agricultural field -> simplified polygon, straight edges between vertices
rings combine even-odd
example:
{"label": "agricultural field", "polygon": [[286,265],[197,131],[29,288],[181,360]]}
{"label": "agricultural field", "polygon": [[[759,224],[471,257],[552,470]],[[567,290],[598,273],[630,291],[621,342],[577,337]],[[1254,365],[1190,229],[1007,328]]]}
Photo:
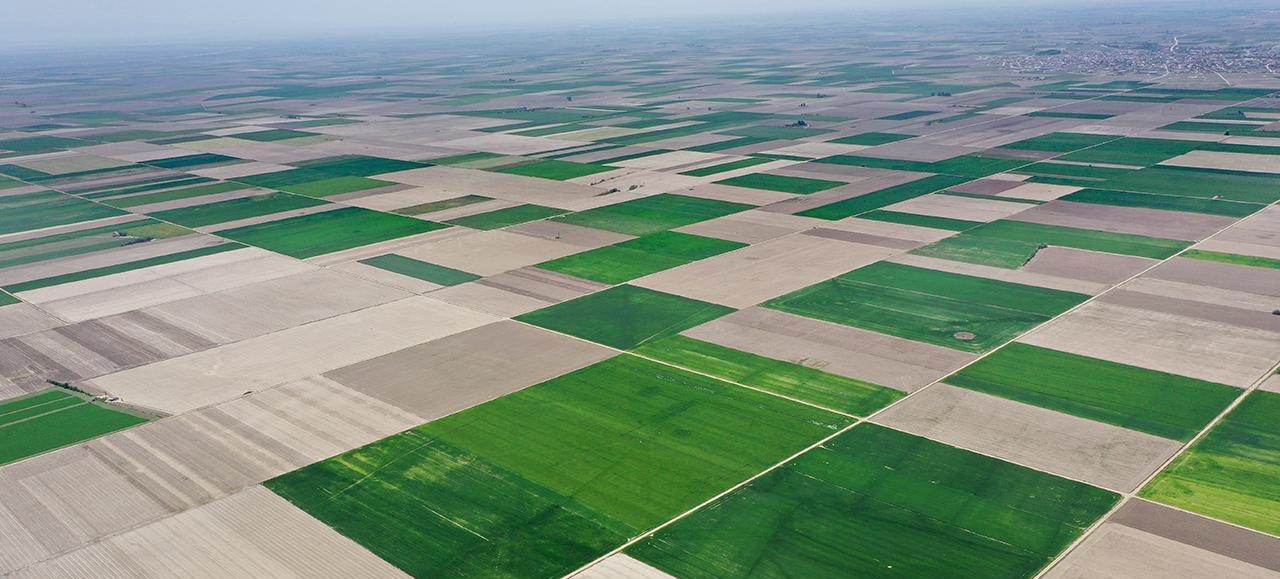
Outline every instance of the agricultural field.
{"label": "agricultural field", "polygon": [[268,481],[267,487],[410,574],[418,577],[494,575],[533,577],[565,574],[618,546],[628,538],[694,506],[762,468],[834,432],[849,421],[836,415],[630,356],[622,355]]}
{"label": "agricultural field", "polygon": [[864,424],[841,435],[628,549],[626,553],[664,572],[684,578],[786,577],[790,576],[927,577],[1031,577],[1113,505],[1119,495],[871,424]]}
{"label": "agricultural field", "polygon": [[796,314],[970,352],[985,352],[1085,300],[1086,295],[916,267],[880,262],[769,301],[767,307]]}
{"label": "agricultural field", "polygon": [[32,456],[146,422],[145,418],[90,401],[86,397],[58,389],[51,389],[23,397],[6,400],[0,404],[0,438],[4,443],[0,448],[0,465]]}
{"label": "agricultural field", "polygon": [[0,499],[0,577],[506,577],[598,579],[945,577],[984,578],[1259,579],[1280,577],[1280,499],[1274,489],[1280,402],[1280,15],[1256,3],[1007,7],[994,19],[980,11],[771,7],[655,26],[630,21],[584,26],[517,18],[523,4],[492,11],[479,1],[475,31],[419,5],[361,15],[442,29],[428,38],[371,36],[363,17],[342,23],[343,34],[307,37],[321,10],[289,24],[283,39],[239,29],[246,42],[150,43],[147,34],[194,38],[208,22],[154,13],[127,47],[98,46],[99,35],[59,20],[29,48],[24,39],[45,24],[20,2],[0,62]]}

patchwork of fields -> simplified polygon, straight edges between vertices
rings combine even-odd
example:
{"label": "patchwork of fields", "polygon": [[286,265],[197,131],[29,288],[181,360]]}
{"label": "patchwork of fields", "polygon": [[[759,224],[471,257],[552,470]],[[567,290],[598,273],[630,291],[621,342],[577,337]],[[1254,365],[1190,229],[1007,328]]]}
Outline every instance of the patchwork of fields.
{"label": "patchwork of fields", "polygon": [[619,48],[586,53],[539,45],[513,57],[507,44],[429,54],[409,48],[329,60],[237,51],[185,62],[182,91],[163,83],[168,61],[72,74],[51,86],[17,74],[4,93],[39,107],[0,106],[0,576],[139,576],[635,578],[938,577],[1280,577],[1280,373],[1280,103],[1280,81],[1259,75],[1206,89],[1204,76],[1029,74],[982,64],[1013,42],[1021,55],[1045,48],[1005,34],[956,45],[908,33],[903,42],[818,31],[793,45],[608,39]]}

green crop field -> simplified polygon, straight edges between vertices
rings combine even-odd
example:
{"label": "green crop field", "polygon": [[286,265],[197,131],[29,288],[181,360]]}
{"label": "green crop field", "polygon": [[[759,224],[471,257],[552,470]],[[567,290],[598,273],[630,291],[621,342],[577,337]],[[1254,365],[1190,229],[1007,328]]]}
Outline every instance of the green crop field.
{"label": "green crop field", "polygon": [[1131,169],[1075,164],[1048,162],[1039,162],[1017,169],[1014,173],[1031,175],[1072,178],[1090,182],[1094,185],[1107,180],[1119,178],[1134,171]]}
{"label": "green crop field", "polygon": [[[136,220],[100,227],[53,234],[0,244],[0,268],[4,268],[120,247],[144,237],[156,239],[169,238],[194,233],[188,229],[146,218],[140,218]],[[115,237],[116,232],[128,233],[128,237]]]}
{"label": "green crop field", "polygon": [[1244,217],[1260,210],[1265,206],[1259,204],[1194,197],[1183,197],[1166,194],[1139,193],[1101,189],[1085,189],[1062,196],[1060,200],[1084,203],[1190,212],[1232,217]]}
{"label": "green crop field", "polygon": [[1108,181],[1103,187],[1109,189],[1200,198],[1207,198],[1254,203],[1273,203],[1280,199],[1280,175],[1170,166],[1155,166],[1128,173]]}
{"label": "green crop field", "polygon": [[609,284],[616,284],[747,246],[741,243],[669,231],[663,231],[612,245],[552,260],[537,265],[541,268]]}
{"label": "green crop field", "polygon": [[1089,163],[1102,163],[1137,166],[1149,166],[1200,148],[1200,143],[1193,141],[1126,137],[1095,146],[1082,151],[1071,152],[1058,158],[1058,160]]}
{"label": "green crop field", "polygon": [[127,197],[110,199],[103,202],[115,207],[126,208],[144,205],[216,194],[245,189],[246,185],[230,182],[222,182],[177,189],[142,195],[136,195]]}
{"label": "green crop field", "polygon": [[862,424],[692,514],[628,549],[627,554],[681,579],[748,579],[812,577],[943,577],[1032,578],[1118,500],[1117,494],[872,424]]}
{"label": "green crop field", "polygon": [[325,197],[397,185],[396,183],[359,176],[341,176],[295,184],[283,185],[278,189],[300,195],[315,197]]}
{"label": "green crop field", "polygon": [[799,212],[797,215],[832,220],[836,220],[858,215],[967,182],[968,178],[945,175],[934,175],[847,199]]}
{"label": "green crop field", "polygon": [[199,227],[326,204],[325,201],[287,193],[271,193],[266,195],[239,198],[230,200],[151,213],[153,217],[188,227]]}
{"label": "green crop field", "polygon": [[841,416],[624,354],[268,481],[266,486],[414,577],[559,577],[774,463],[848,424]]}
{"label": "green crop field", "polygon": [[839,155],[818,159],[814,162],[895,170],[934,173],[973,178],[985,177],[1010,170],[1029,163],[1027,160],[971,154],[935,162],[916,161],[852,155]]}
{"label": "green crop field", "polygon": [[1086,418],[1181,441],[1189,440],[1240,395],[1241,391],[1234,387],[1019,343],[1012,343],[944,380],[950,384]]}
{"label": "green crop field", "polygon": [[11,462],[146,422],[145,419],[90,402],[83,398],[61,390],[47,390],[39,393],[0,402],[0,465]]}
{"label": "green crop field", "polygon": [[1280,479],[1280,433],[1275,426],[1280,423],[1280,393],[1259,390],[1252,393],[1206,435],[1174,461],[1140,492],[1140,496],[1273,534],[1280,534],[1280,489],[1275,482]]}
{"label": "green crop field", "polygon": [[868,132],[839,138],[828,141],[832,143],[870,146],[874,146],[886,144],[915,137],[915,135],[877,132]]}
{"label": "green crop field", "polygon": [[1170,257],[1192,244],[1190,242],[1126,234],[1008,220],[998,220],[966,231],[962,233],[913,250],[914,254],[1011,269],[1020,268],[1033,258],[1042,246],[1056,246],[1159,259]]}
{"label": "green crop field", "polygon": [[680,335],[675,335],[644,344],[633,351],[639,354],[738,383],[858,416],[866,416],[905,396],[904,392],[789,362],[769,358]]}
{"label": "green crop field", "polygon": [[5,196],[0,197],[0,235],[5,234],[44,228],[121,215],[126,212],[54,191],[42,191],[33,193]]}
{"label": "green crop field", "polygon": [[80,196],[89,199],[105,199],[110,204],[115,205],[112,201],[123,196],[155,191],[165,190],[180,187],[185,187],[214,182],[212,178],[198,177],[184,177],[175,179],[169,179],[124,187],[117,187],[95,188],[89,191],[81,192]]}
{"label": "green crop field", "polygon": [[518,320],[620,349],[630,349],[649,341],[674,334],[732,312],[732,308],[629,285],[622,285],[518,316]]}
{"label": "green crop field", "polygon": [[580,163],[558,160],[539,160],[530,163],[504,167],[495,170],[503,173],[556,180],[566,180],[612,170],[615,168],[596,164]]}
{"label": "green crop field", "polygon": [[632,235],[641,236],[687,225],[751,209],[752,205],[672,194],[660,194],[561,216],[553,220],[557,221]]}
{"label": "green crop field", "polygon": [[476,229],[485,230],[497,229],[531,221],[544,219],[567,213],[567,210],[532,204],[522,204],[493,211],[466,216],[445,221],[450,224]]}
{"label": "green crop field", "polygon": [[1056,132],[1000,146],[1004,149],[1042,151],[1064,153],[1088,147],[1096,146],[1116,139],[1116,136],[1063,132]]}
{"label": "green crop field", "polygon": [[0,306],[10,305],[12,304],[21,303],[19,299],[0,289]]}
{"label": "green crop field", "polygon": [[458,197],[439,201],[425,203],[393,210],[393,213],[412,216],[425,214],[492,200],[492,198],[478,195],[466,195]]}
{"label": "green crop field", "polygon": [[806,195],[845,185],[846,182],[756,173],[715,181],[715,183],[719,184]]}
{"label": "green crop field", "polygon": [[926,215],[885,210],[875,210],[859,215],[859,218],[887,222],[955,231],[963,231],[983,225],[982,222],[964,220]]}
{"label": "green crop field", "polygon": [[[315,183],[343,177],[367,177],[373,175],[426,167],[426,164],[400,160],[352,155],[319,159],[296,163],[298,168],[276,172],[234,178],[235,181],[251,185],[283,190],[298,185],[304,185],[303,190],[310,189],[321,192],[332,191],[342,188],[331,184],[316,185]],[[347,182],[337,181],[339,185]]]}
{"label": "green crop field", "polygon": [[221,231],[217,234],[224,237],[301,259],[348,249],[382,241],[423,233],[448,227],[442,224],[354,207],[343,208]]}
{"label": "green crop field", "polygon": [[1180,257],[1182,257],[1235,265],[1280,269],[1280,259],[1202,250],[1190,250],[1183,253]]}
{"label": "green crop field", "polygon": [[212,165],[235,163],[244,160],[234,157],[213,153],[200,153],[196,154],[145,161],[144,164],[162,168],[186,170],[195,167],[204,167]]}
{"label": "green crop field", "polygon": [[[765,306],[795,314],[971,352],[984,352],[1084,301],[1086,295],[885,262],[879,262],[769,301]],[[973,334],[972,338],[962,340],[963,332]]]}
{"label": "green crop field", "polygon": [[679,174],[689,176],[702,177],[771,162],[772,159],[756,157],[750,157],[745,159],[741,159],[682,172]]}
{"label": "green crop field", "polygon": [[359,263],[444,286],[450,286],[477,280],[480,276],[463,271],[406,257],[393,253],[360,260]]}

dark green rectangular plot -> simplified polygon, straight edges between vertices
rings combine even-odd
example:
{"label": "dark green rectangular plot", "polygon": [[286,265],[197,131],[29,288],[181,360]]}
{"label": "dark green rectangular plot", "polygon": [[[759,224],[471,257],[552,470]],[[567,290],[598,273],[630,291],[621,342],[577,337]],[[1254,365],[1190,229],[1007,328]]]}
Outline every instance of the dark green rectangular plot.
{"label": "dark green rectangular plot", "polygon": [[524,204],[492,211],[457,218],[444,221],[449,224],[483,230],[490,230],[552,217],[566,213],[568,210],[532,204]]}
{"label": "dark green rectangular plot", "polygon": [[392,253],[366,259],[359,260],[359,263],[444,286],[456,285],[480,279],[480,276],[463,271],[418,260]]}
{"label": "dark green rectangular plot", "polygon": [[629,285],[621,285],[518,316],[518,320],[620,349],[630,349],[649,341],[677,333],[735,311],[728,307]]}
{"label": "dark green rectangular plot", "polygon": [[760,173],[756,173],[715,181],[716,184],[727,185],[806,195],[845,185],[848,183],[838,181],[817,179]]}
{"label": "dark green rectangular plot", "polygon": [[675,228],[747,210],[755,207],[747,204],[673,194],[661,194],[591,209],[555,218],[556,221],[633,235],[644,235]]}
{"label": "dark green rectangular plot", "polygon": [[285,193],[271,193],[264,195],[241,198],[150,213],[153,217],[187,227],[200,227],[254,217],[327,204],[327,202],[313,198]]}
{"label": "dark green rectangular plot", "polygon": [[797,215],[830,220],[837,220],[861,214],[967,182],[968,178],[945,175],[935,175],[913,181],[799,212]]}

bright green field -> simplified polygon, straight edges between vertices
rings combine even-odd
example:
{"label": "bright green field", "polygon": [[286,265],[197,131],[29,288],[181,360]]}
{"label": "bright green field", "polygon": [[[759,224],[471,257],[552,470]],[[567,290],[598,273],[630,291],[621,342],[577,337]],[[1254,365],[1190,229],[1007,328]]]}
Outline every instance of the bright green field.
{"label": "bright green field", "polygon": [[451,224],[475,229],[486,230],[497,229],[513,225],[547,218],[567,213],[567,210],[533,204],[524,204],[445,221]]}
{"label": "bright green field", "polygon": [[797,215],[832,220],[837,220],[885,207],[903,201],[921,196],[969,181],[969,178],[946,175],[934,175],[899,185],[890,187],[866,194],[799,212]]}
{"label": "bright green field", "polygon": [[1020,268],[1033,258],[1041,246],[1056,246],[1159,259],[1167,258],[1190,245],[1190,242],[1126,234],[1008,220],[1001,220],[985,224],[912,251],[912,253],[945,259],[1012,269]]}
{"label": "bright green field", "polygon": [[629,285],[621,285],[518,316],[518,320],[620,349],[630,349],[652,340],[674,334],[732,312],[732,308]]}
{"label": "bright green field", "polygon": [[1244,217],[1262,209],[1262,205],[1217,199],[1178,196],[1167,194],[1154,194],[1098,189],[1084,189],[1061,197],[1063,201],[1109,205],[1124,207],[1133,207],[1190,212],[1233,217]]}
{"label": "bright green field", "polygon": [[556,221],[639,236],[675,228],[751,209],[752,205],[672,194],[660,194],[593,209],[555,218]]}
{"label": "bright green field", "polygon": [[188,227],[199,227],[326,204],[325,201],[287,193],[271,193],[266,195],[239,198],[230,200],[151,213],[153,217]]}
{"label": "bright green field", "polygon": [[[769,301],[767,307],[818,319],[971,352],[982,352],[989,350],[1087,299],[1086,295],[885,262],[879,262]],[[953,336],[958,332],[969,332],[975,335],[974,339],[962,340]]]}
{"label": "bright green field", "polygon": [[0,197],[0,235],[123,215],[123,211],[54,191],[43,191],[33,193]]}
{"label": "bright green field", "polygon": [[338,209],[221,231],[220,236],[301,259],[430,231],[448,227],[442,224],[354,207]]}
{"label": "bright green field", "polygon": [[557,180],[566,180],[607,171],[615,170],[615,168],[596,164],[580,163],[558,160],[540,160],[531,163],[505,167],[495,170],[499,172],[525,176]]}
{"label": "bright green field", "polygon": [[359,176],[341,176],[295,184],[283,185],[278,189],[288,192],[313,197],[324,197],[396,185],[396,183]]}
{"label": "bright green field", "polygon": [[802,365],[769,358],[680,335],[675,335],[647,343],[633,350],[638,354],[753,387],[858,416],[866,416],[905,396],[903,392],[847,377],[829,373]]}
{"label": "bright green field", "polygon": [[915,137],[915,135],[875,132],[870,132],[834,139],[828,142],[840,144],[848,144],[857,145],[874,146],[886,144]]}
{"label": "bright green field", "polygon": [[361,260],[359,263],[444,286],[450,286],[480,279],[477,275],[447,267],[418,260],[392,253]]}
{"label": "bright green field", "polygon": [[1116,139],[1116,136],[1061,132],[1056,132],[1000,146],[1004,149],[1056,152],[1064,153],[1101,144]]}
{"label": "bright green field", "polygon": [[266,486],[414,577],[559,577],[848,424],[844,417],[624,354],[265,482]]}
{"label": "bright green field", "polygon": [[1189,440],[1240,395],[1241,391],[1234,387],[1019,343],[1012,343],[944,380],[950,384],[1078,416],[1180,441]]}
{"label": "bright green field", "polygon": [[1179,257],[1183,257],[1229,264],[1276,269],[1280,269],[1280,259],[1275,259],[1263,257],[1219,252],[1200,250],[1189,250]]}
{"label": "bright green field", "polygon": [[82,398],[60,390],[47,390],[42,392],[0,403],[0,464],[4,464],[146,422],[145,419],[88,402]]}
{"label": "bright green field", "polygon": [[806,195],[845,185],[846,182],[767,174],[763,172],[714,181],[718,184]]}
{"label": "bright green field", "polygon": [[541,263],[537,267],[609,284],[617,284],[646,275],[744,247],[742,243],[670,231],[663,231],[623,242]]}
{"label": "bright green field", "polygon": [[1181,455],[1140,492],[1140,496],[1273,534],[1280,534],[1280,484],[1280,429],[1280,394],[1259,390],[1251,394],[1203,438]]}
{"label": "bright green field", "polygon": [[1058,160],[1091,163],[1102,163],[1137,166],[1149,166],[1200,148],[1200,143],[1191,141],[1143,138],[1122,138],[1092,147],[1086,150],[1073,152],[1058,158]]}
{"label": "bright green field", "polygon": [[902,578],[938,577],[1008,579],[1032,577],[1120,499],[1110,492],[868,423],[860,425],[692,514],[627,550],[627,554],[681,579]]}

